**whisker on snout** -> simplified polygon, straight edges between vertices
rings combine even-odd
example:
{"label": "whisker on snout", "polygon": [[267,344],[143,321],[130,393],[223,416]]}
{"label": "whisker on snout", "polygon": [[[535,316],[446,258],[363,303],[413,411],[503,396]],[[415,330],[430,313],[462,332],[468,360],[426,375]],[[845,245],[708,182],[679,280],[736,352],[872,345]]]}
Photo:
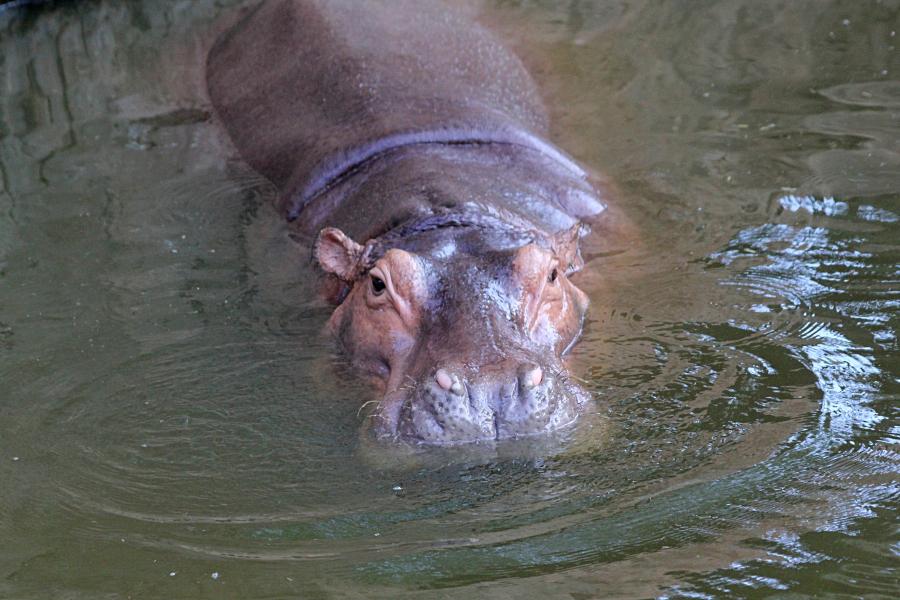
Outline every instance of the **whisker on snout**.
{"label": "whisker on snout", "polygon": [[[359,408],[357,412],[357,416],[358,418],[365,407],[371,404],[376,404],[377,408],[381,406],[381,400],[371,400],[362,404]],[[369,415],[370,417],[373,415]]]}
{"label": "whisker on snout", "polygon": [[567,382],[573,380],[585,385],[589,385],[590,381],[580,377],[574,375],[566,371],[559,371],[556,376]]}
{"label": "whisker on snout", "polygon": [[559,368],[550,367],[551,370],[554,376],[561,381],[567,383],[573,380],[581,383],[587,385],[591,383],[584,379],[571,374],[567,371]]}

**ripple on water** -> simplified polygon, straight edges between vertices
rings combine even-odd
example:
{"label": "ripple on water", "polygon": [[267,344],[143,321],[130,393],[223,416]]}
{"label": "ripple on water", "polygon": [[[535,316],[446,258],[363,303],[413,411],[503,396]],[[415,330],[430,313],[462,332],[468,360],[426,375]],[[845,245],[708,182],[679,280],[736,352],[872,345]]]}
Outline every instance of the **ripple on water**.
{"label": "ripple on water", "polygon": [[873,81],[842,84],[818,90],[819,94],[831,100],[844,104],[866,107],[900,108],[900,82],[893,80],[887,81]]}
{"label": "ripple on water", "polygon": [[[592,415],[555,439],[437,450],[403,449],[394,455],[360,436],[359,406],[372,396],[316,336],[326,310],[299,300],[294,246],[278,245],[285,233],[257,180],[223,183],[223,171],[180,173],[185,165],[206,163],[216,152],[175,153],[203,139],[203,109],[140,111],[147,74],[122,47],[158,48],[160,39],[133,24],[166,29],[186,20],[139,3],[97,3],[83,18],[39,21],[51,41],[17,44],[24,63],[30,48],[44,47],[10,113],[38,144],[43,163],[16,151],[9,181],[22,193],[0,205],[0,246],[28,318],[0,320],[0,351],[22,364],[33,354],[44,362],[32,370],[6,369],[22,406],[0,406],[28,436],[37,456],[0,465],[2,472],[31,468],[47,487],[3,490],[1,510],[40,488],[47,496],[3,519],[30,557],[0,587],[32,578],[45,593],[47,577],[73,586],[61,564],[92,577],[104,559],[126,574],[113,583],[138,589],[158,575],[169,583],[211,563],[231,586],[244,573],[249,597],[285,575],[324,587],[339,579],[441,587],[615,565],[657,562],[664,550],[687,548],[698,570],[691,545],[733,537],[724,546],[758,549],[765,560],[739,563],[707,576],[683,574],[682,595],[733,595],[790,589],[799,578],[820,579],[856,595],[896,588],[894,531],[866,530],[890,522],[898,501],[896,399],[896,131],[897,82],[861,82],[820,88],[814,100],[785,93],[813,85],[789,73],[815,71],[804,37],[796,55],[765,41],[773,22],[726,2],[682,19],[648,2],[646,11],[561,9],[553,28],[587,30],[574,47],[559,33],[565,57],[591,84],[568,121],[597,127],[610,162],[631,161],[626,169],[649,190],[667,190],[635,204],[646,212],[642,226],[662,234],[647,253],[597,254],[592,268],[616,261],[625,266],[612,291],[592,290],[593,320],[573,353],[574,373],[593,394]],[[715,183],[747,165],[747,187],[769,178],[736,151],[754,137],[786,186],[811,171],[802,192],[772,195],[768,214],[753,213],[767,195]],[[84,57],[81,67],[133,72],[137,88],[77,74],[69,60]],[[93,312],[58,301],[78,285],[100,287]],[[598,110],[593,68],[615,71],[608,110]],[[760,54],[791,55],[791,65],[767,71]],[[101,351],[90,344],[102,335],[135,351]],[[63,341],[73,331],[77,340],[48,348],[28,338]],[[580,142],[587,156],[598,146],[591,129]],[[96,335],[84,315],[113,322]],[[698,189],[718,217],[693,205]],[[713,228],[728,241],[703,250]],[[108,123],[108,103],[83,100],[109,97],[118,114]],[[148,566],[152,555],[185,567]],[[95,133],[106,135],[95,147],[82,145]],[[25,248],[43,262],[13,255]],[[641,28],[614,21],[625,14]]]}
{"label": "ripple on water", "polygon": [[[597,365],[588,384],[609,407],[611,435],[603,451],[568,456],[558,470],[580,476],[559,501],[563,504],[582,499],[576,512],[518,531],[515,539],[493,540],[485,535],[463,546],[380,561],[361,567],[366,574],[392,581],[426,581],[439,586],[464,584],[473,568],[482,580],[616,560],[621,556],[711,539],[734,527],[750,527],[776,513],[814,531],[846,531],[862,518],[872,517],[874,508],[896,501],[900,488],[893,479],[898,456],[889,449],[854,444],[860,433],[878,428],[885,417],[870,404],[878,398],[883,372],[866,344],[853,340],[844,320],[855,317],[854,303],[845,302],[847,284],[880,266],[871,262],[872,255],[858,250],[858,239],[826,228],[769,224],[740,231],[727,248],[709,257],[734,273],[722,281],[735,289],[744,310],[731,310],[726,323],[690,322],[682,328],[654,321],[645,304],[639,321],[626,316],[605,318],[603,332],[589,330],[586,356],[576,356],[576,361]],[[781,422],[786,414],[793,424],[775,431],[766,451],[743,464],[729,455],[751,453],[757,431]],[[743,578],[745,584],[755,577],[761,587],[783,589],[783,584],[759,574]],[[846,216],[847,210],[831,211],[831,216]]]}
{"label": "ripple on water", "polygon": [[[313,477],[305,493],[323,493],[315,487],[316,473],[334,468],[321,456],[354,438],[355,422],[333,422],[333,407],[321,399],[344,400],[337,389],[330,390],[308,372],[306,364],[318,361],[316,368],[327,370],[331,365],[316,352],[299,350],[292,341],[279,340],[201,344],[174,344],[132,359],[141,363],[139,370],[126,363],[79,387],[65,403],[47,412],[43,429],[77,442],[81,455],[73,463],[63,485],[75,496],[83,496],[103,506],[124,510],[138,507],[169,506],[168,512],[180,512],[177,506],[209,506],[214,515],[217,507],[259,506],[276,489],[294,488],[293,473],[298,455],[308,459],[304,466]],[[268,481],[268,487],[251,492],[233,484],[251,475],[256,482]],[[310,402],[308,390],[314,386],[324,393],[317,402]],[[282,385],[272,385],[273,379],[289,377]],[[172,498],[172,489],[178,489],[178,500]]]}

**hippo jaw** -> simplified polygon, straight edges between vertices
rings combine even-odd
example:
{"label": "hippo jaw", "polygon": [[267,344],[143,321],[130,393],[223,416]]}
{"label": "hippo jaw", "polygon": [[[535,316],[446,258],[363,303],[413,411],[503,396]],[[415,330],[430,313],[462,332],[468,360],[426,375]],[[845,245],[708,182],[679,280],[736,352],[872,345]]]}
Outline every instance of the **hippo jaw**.
{"label": "hippo jaw", "polygon": [[315,255],[323,269],[345,283],[346,289],[330,321],[330,329],[353,363],[379,381],[385,393],[373,416],[375,434],[381,437],[418,443],[445,445],[504,439],[550,432],[573,423],[589,395],[569,379],[560,357],[578,338],[587,306],[587,296],[567,278],[581,263],[577,252],[578,228],[547,240],[524,236],[500,237],[484,231],[433,231],[417,239],[406,239],[381,252],[373,241],[361,246],[336,229],[325,228],[316,242]]}

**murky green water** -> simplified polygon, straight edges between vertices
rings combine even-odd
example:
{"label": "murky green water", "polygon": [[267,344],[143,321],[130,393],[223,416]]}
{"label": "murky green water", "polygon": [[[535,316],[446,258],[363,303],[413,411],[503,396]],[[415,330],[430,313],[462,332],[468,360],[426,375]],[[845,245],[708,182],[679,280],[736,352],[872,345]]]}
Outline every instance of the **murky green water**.
{"label": "murky green water", "polygon": [[0,598],[492,597],[497,598],[690,597],[897,597],[898,561],[898,319],[900,300],[900,5],[897,1],[523,2],[496,0],[483,15],[533,64],[554,110],[556,140],[585,164],[611,175],[643,245],[595,251],[581,282],[594,301],[586,336],[571,356],[574,370],[597,400],[575,431],[541,442],[399,454],[368,446],[358,435],[370,397],[318,333],[329,312],[315,298],[308,258],[267,204],[273,192],[240,164],[208,114],[200,72],[212,22],[234,2],[106,0],[0,16]]}

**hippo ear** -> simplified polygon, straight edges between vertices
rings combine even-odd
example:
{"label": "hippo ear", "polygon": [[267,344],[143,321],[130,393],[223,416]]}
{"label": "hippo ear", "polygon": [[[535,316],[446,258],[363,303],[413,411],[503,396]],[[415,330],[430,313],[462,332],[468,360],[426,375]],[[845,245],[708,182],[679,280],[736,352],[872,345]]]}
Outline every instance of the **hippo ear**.
{"label": "hippo ear", "polygon": [[580,238],[585,232],[586,227],[582,222],[578,222],[572,227],[554,234],[551,242],[553,250],[559,259],[562,265],[564,265],[566,274],[571,274],[580,270],[584,266],[584,262],[580,252]]}
{"label": "hippo ear", "polygon": [[358,265],[364,249],[361,245],[357,243],[340,230],[332,227],[327,227],[320,232],[314,246],[314,257],[325,272],[335,275],[340,279],[347,282],[352,282],[357,278],[359,269]]}

